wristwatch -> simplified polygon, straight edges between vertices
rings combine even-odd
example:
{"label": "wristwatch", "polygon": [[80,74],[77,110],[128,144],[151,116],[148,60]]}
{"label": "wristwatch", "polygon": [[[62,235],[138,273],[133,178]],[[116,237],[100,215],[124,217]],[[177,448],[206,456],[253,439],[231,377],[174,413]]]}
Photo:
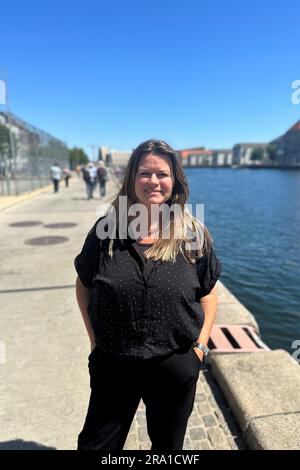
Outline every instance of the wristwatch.
{"label": "wristwatch", "polygon": [[199,349],[203,352],[205,357],[209,354],[210,350],[208,347],[201,343],[194,342],[193,345],[193,347],[195,347]]}

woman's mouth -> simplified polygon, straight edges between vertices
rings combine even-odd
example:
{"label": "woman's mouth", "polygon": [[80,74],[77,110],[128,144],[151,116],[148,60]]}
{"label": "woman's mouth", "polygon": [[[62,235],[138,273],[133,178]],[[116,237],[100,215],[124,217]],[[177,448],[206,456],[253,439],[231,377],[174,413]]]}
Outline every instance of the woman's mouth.
{"label": "woman's mouth", "polygon": [[160,194],[161,192],[162,191],[152,190],[145,190],[147,189],[143,190],[148,194]]}

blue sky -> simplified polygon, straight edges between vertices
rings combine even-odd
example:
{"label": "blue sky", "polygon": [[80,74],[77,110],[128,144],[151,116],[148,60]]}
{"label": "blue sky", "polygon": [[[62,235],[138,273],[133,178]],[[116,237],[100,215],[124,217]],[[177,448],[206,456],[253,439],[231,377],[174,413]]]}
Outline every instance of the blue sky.
{"label": "blue sky", "polygon": [[264,142],[277,137],[300,118],[300,105],[291,104],[291,82],[300,78],[300,30],[299,25],[300,1],[277,2],[263,0],[248,2],[234,1],[158,0],[65,1],[15,1],[1,5],[0,79],[7,79],[9,90],[10,108],[16,115],[67,142],[69,146],[83,146],[89,153],[88,144],[98,144],[126,150],[151,137],[164,139],[176,148],[194,147],[202,144],[207,148],[227,148],[238,142]]}

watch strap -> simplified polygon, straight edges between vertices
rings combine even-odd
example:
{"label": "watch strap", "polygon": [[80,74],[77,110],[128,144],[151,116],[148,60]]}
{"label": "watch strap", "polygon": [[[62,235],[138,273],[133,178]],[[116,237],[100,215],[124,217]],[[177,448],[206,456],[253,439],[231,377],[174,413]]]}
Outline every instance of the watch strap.
{"label": "watch strap", "polygon": [[201,343],[194,342],[193,345],[193,347],[195,347],[199,349],[204,353],[205,357],[207,356],[210,351],[208,347],[205,345]]}

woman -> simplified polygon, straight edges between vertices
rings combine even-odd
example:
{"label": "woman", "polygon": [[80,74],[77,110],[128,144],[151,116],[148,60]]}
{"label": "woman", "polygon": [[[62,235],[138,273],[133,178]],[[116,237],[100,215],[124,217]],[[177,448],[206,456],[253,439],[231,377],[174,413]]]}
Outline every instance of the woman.
{"label": "woman", "polygon": [[[163,141],[149,140],[138,146],[131,155],[121,189],[112,206],[120,216],[120,196],[126,196],[129,214],[136,203],[146,212],[146,235],[142,237],[124,237],[124,223],[119,222],[119,216],[115,218],[115,238],[98,239],[101,218],[89,232],[81,253],[74,259],[78,276],[76,284],[77,299],[90,340],[92,352],[89,357],[91,396],[85,423],[78,439],[78,449],[93,449],[122,450],[132,421],[141,398],[145,404],[148,433],[152,443],[152,451],[182,450],[188,420],[193,408],[197,381],[216,314],[217,296],[215,285],[221,271],[221,265],[214,252],[208,230],[184,208],[188,198],[188,186],[185,176],[178,163],[173,149]],[[169,221],[163,222],[160,215],[152,221],[151,210],[158,207],[170,207],[175,204],[181,208],[182,217],[171,213]],[[196,246],[191,244],[190,232],[196,240]],[[166,238],[167,227],[171,236]]]}

